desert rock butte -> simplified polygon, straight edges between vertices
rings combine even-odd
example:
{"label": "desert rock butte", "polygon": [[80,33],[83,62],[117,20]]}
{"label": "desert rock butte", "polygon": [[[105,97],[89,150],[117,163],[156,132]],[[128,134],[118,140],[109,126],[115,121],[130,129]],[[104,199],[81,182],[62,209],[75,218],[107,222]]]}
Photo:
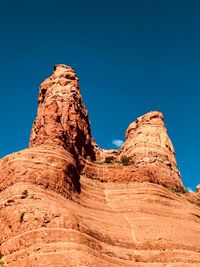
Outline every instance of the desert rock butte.
{"label": "desert rock butte", "polygon": [[42,83],[39,90],[37,115],[32,128],[29,148],[4,157],[0,161],[0,266],[17,267],[44,267],[48,266],[57,267],[115,267],[119,266],[130,267],[159,267],[168,266],[173,267],[200,266],[200,185],[197,185],[197,192],[189,193],[184,187],[177,165],[173,146],[167,134],[162,113],[155,111],[145,114],[129,125],[125,135],[125,141],[119,150],[107,150],[99,148],[92,136],[88,116],[88,112],[84,105],[80,92],[78,80],[75,72],[71,67],[62,64],[54,66],[53,74]]}

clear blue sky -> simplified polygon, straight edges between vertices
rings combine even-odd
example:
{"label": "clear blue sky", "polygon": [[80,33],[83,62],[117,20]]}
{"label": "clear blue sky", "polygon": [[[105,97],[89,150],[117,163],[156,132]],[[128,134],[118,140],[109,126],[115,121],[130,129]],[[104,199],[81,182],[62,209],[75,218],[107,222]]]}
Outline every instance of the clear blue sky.
{"label": "clear blue sky", "polygon": [[200,1],[154,0],[133,0],[69,1],[65,0],[57,1],[50,0],[46,1],[10,1],[1,2],[0,14],[1,32],[0,52],[1,72],[0,97],[1,127],[0,136],[0,157],[7,154],[27,147],[32,123],[36,113],[38,86],[51,73],[54,63],[64,63],[74,67],[80,79],[81,92],[86,106],[89,110],[92,132],[97,142],[101,147],[108,148],[113,147],[112,139],[124,139],[124,133],[129,123],[141,115],[152,110],[159,110],[164,113],[165,123],[175,148],[178,164],[183,177],[184,184],[193,188],[200,182],[200,140],[199,136],[200,128],[199,120],[200,110]]}

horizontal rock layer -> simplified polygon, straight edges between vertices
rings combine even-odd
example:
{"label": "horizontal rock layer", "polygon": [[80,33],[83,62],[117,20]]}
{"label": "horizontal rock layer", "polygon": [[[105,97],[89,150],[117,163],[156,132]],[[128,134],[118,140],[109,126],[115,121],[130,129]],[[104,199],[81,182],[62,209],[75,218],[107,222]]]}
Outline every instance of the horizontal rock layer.
{"label": "horizontal rock layer", "polygon": [[82,176],[80,180],[81,186],[81,192],[78,203],[65,198],[55,192],[44,189],[31,183],[16,183],[2,192],[0,196],[1,207],[0,212],[0,231],[3,232],[1,249],[4,255],[3,260],[8,267],[43,266],[142,266],[194,266],[199,266],[200,262],[199,236],[200,208],[195,204],[189,203],[185,195],[179,195],[161,186],[146,182],[140,183],[136,182],[102,183]]}

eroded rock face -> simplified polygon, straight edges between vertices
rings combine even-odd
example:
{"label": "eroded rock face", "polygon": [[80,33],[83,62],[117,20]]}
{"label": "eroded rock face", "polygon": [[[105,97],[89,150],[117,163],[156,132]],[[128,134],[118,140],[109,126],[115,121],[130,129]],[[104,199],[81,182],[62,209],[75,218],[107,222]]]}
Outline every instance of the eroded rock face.
{"label": "eroded rock face", "polygon": [[149,170],[149,174],[144,174],[144,176],[148,175],[152,178],[151,182],[155,182],[159,183],[168,187],[183,187],[179,171],[178,170],[173,146],[169,137],[163,121],[163,114],[159,112],[155,111],[156,112],[150,112],[139,118],[134,122],[130,124],[126,132],[126,139],[124,145],[121,147],[119,152],[120,156],[124,156],[130,157],[135,165],[142,168],[144,167]]}
{"label": "eroded rock face", "polygon": [[[39,94],[39,103],[37,116],[33,125],[30,142],[30,148],[9,155],[0,160],[0,236],[2,257],[0,264],[10,267],[27,267],[66,266],[113,267],[122,266],[126,267],[169,266],[175,267],[200,266],[200,248],[199,244],[200,222],[200,201],[199,186],[196,193],[183,193],[184,189],[177,166],[173,147],[166,131],[163,121],[163,115],[159,112],[151,112],[139,118],[127,128],[125,144],[118,150],[105,150],[98,148],[91,134],[87,111],[84,105],[80,94],[77,77],[73,69],[64,65],[56,65],[53,74],[41,84]],[[124,155],[133,161],[125,167],[120,160]],[[104,163],[106,157],[112,157],[113,161],[109,164]]]}
{"label": "eroded rock face", "polygon": [[177,169],[177,167],[174,150],[173,146],[169,138],[163,121],[163,117],[162,113],[156,111],[154,112],[150,112],[139,118],[137,120],[130,124],[126,132],[126,140],[123,146],[120,150],[120,154],[124,154],[132,157],[135,163],[148,162],[155,160],[159,160],[167,164],[171,164],[175,168]]}
{"label": "eroded rock face", "polygon": [[59,193],[68,198],[75,198],[76,194],[80,191],[79,177],[79,173],[76,166],[76,162],[72,155],[61,147],[57,146],[42,145],[24,150],[7,156],[0,160],[1,179],[0,188],[1,191],[16,183],[28,182]]}
{"label": "eroded rock face", "polygon": [[38,99],[38,109],[37,116],[33,125],[30,141],[30,147],[34,147],[42,144],[51,145],[60,145],[73,154],[79,155],[86,158],[95,159],[94,145],[94,141],[92,137],[88,117],[88,113],[83,103],[80,93],[78,79],[73,69],[70,67],[63,65],[55,65],[53,74],[41,84]]}

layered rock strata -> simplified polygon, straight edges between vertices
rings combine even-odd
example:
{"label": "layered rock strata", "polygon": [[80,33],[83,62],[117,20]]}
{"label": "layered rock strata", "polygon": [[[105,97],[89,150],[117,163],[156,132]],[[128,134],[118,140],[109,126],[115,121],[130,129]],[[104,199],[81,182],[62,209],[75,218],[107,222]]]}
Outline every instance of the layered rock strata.
{"label": "layered rock strata", "polygon": [[163,121],[163,117],[162,113],[155,111],[157,112],[150,112],[139,118],[134,122],[130,124],[126,132],[124,145],[121,147],[119,152],[120,156],[125,155],[131,158],[134,164],[133,165],[137,166],[141,169],[145,169],[143,177],[145,176],[148,181],[156,182],[168,187],[172,187],[174,186],[179,188],[183,187],[179,171],[176,162],[174,149],[170,139],[167,134],[167,131]]}
{"label": "layered rock strata", "polygon": [[[159,112],[151,112],[139,118],[128,127],[124,144],[119,150],[104,150],[99,148],[92,137],[88,118],[88,114],[81,97],[77,78],[73,69],[64,65],[56,65],[53,74],[41,84],[39,94],[39,103],[37,116],[32,129],[29,148],[7,156],[0,160],[0,232],[1,242],[0,265],[11,267],[46,266],[59,266],[64,267],[73,266],[110,267],[125,266],[151,267],[171,266],[175,267],[200,266],[200,248],[199,244],[200,224],[200,201],[199,186],[196,193],[189,193],[184,189],[177,166],[174,150],[163,122],[163,115]],[[120,161],[123,156],[130,159],[128,166],[124,166]],[[110,163],[105,163],[105,159],[110,156],[114,160]]]}

